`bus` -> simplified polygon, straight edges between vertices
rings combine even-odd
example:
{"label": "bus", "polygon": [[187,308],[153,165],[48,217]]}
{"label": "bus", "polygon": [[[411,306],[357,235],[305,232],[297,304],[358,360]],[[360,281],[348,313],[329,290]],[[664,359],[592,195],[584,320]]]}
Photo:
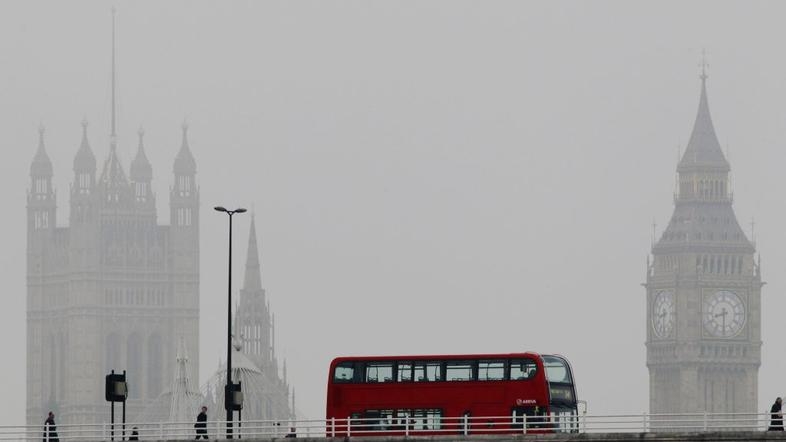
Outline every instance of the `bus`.
{"label": "bus", "polygon": [[330,365],[327,391],[326,414],[328,436],[373,435],[466,434],[578,432],[578,404],[572,369],[567,359],[561,356],[526,352],[505,354],[344,357],[335,358]]}

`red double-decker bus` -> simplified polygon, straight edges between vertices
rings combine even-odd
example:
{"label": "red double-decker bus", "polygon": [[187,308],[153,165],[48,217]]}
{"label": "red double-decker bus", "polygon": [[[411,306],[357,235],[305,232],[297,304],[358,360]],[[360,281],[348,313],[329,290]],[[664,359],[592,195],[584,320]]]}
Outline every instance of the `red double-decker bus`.
{"label": "red double-decker bus", "polygon": [[577,399],[571,366],[564,357],[527,352],[506,354],[354,357],[338,357],[331,362],[328,382],[326,414],[329,436],[388,434],[479,434],[505,432],[532,432],[577,431]]}

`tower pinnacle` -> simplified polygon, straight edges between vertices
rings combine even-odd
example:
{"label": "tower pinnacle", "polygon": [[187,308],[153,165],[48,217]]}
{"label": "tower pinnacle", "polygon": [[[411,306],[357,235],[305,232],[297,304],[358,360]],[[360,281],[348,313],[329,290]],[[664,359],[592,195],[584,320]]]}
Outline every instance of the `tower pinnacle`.
{"label": "tower pinnacle", "polygon": [[247,252],[246,264],[243,289],[249,292],[261,290],[261,272],[256,232],[255,227],[255,220],[252,215]]}
{"label": "tower pinnacle", "polygon": [[702,66],[700,99],[695,123],[689,141],[678,167],[678,172],[682,172],[702,170],[712,170],[729,172],[730,168],[729,164],[724,155],[716,134],[710,113],[706,83],[706,62],[702,61]]}
{"label": "tower pinnacle", "polygon": [[699,66],[701,67],[701,73],[699,77],[702,81],[703,85],[704,83],[708,77],[706,70],[709,66],[709,65],[706,60],[706,53],[705,49],[702,49],[702,55],[701,62]]}
{"label": "tower pinnacle", "polygon": [[38,128],[39,136],[38,146],[31,166],[31,175],[47,177],[51,177],[53,169],[51,162],[46,152],[44,139],[45,127],[41,123]]}

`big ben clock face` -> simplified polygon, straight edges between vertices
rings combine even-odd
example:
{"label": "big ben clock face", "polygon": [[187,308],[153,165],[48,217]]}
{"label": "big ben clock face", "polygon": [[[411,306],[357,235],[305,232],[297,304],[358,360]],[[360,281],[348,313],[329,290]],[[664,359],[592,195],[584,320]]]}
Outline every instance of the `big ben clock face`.
{"label": "big ben clock face", "polygon": [[744,303],[736,293],[725,290],[720,290],[705,298],[704,305],[703,321],[705,329],[711,336],[722,338],[730,338],[736,336],[742,329],[745,323],[746,316]]}
{"label": "big ben clock face", "polygon": [[670,291],[660,291],[656,296],[653,303],[652,316],[652,323],[653,331],[656,337],[661,339],[671,337],[674,328],[675,318],[675,311],[674,294]]}

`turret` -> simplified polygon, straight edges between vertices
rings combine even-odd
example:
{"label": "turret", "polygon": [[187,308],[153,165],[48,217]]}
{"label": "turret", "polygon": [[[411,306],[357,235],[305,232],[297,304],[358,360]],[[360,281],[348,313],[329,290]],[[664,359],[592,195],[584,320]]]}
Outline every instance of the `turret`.
{"label": "turret", "polygon": [[47,269],[47,253],[56,223],[56,195],[52,185],[53,168],[44,146],[44,129],[42,125],[39,129],[39,144],[30,168],[30,186],[27,199],[27,216],[28,226],[27,230],[28,254],[28,277],[42,274]]}
{"label": "turret", "polygon": [[42,125],[39,129],[39,144],[31,165],[30,170],[31,185],[28,194],[28,231],[31,232],[42,230],[50,230],[55,227],[56,197],[52,184],[53,169],[52,164],[46,151],[44,143],[44,134],[45,130]]}
{"label": "turret", "polygon": [[83,118],[82,125],[82,138],[80,146],[74,158],[73,165],[74,179],[71,187],[70,204],[71,208],[70,213],[70,226],[75,229],[82,225],[95,221],[95,212],[96,160],[88,140],[87,132],[88,122]]}
{"label": "turret", "polygon": [[153,175],[152,171],[152,167],[144,151],[144,129],[140,127],[138,131],[138,149],[135,157],[131,164],[130,171],[130,177],[134,193],[134,200],[137,207],[146,208],[155,208],[155,200],[152,192],[151,183]]}
{"label": "turret", "polygon": [[196,163],[190,149],[188,141],[188,126],[184,123],[182,127],[182,142],[173,166],[174,182],[170,192],[170,253],[180,258],[173,261],[175,267],[173,271],[189,274],[190,282],[179,287],[175,302],[180,305],[198,308],[199,298],[198,288],[199,280],[199,190],[196,184]]}
{"label": "turret", "polygon": [[87,133],[87,129],[88,123],[85,118],[82,122],[82,138],[81,143],[73,162],[74,179],[73,192],[77,195],[88,195],[92,194],[95,185],[96,163],[96,159],[89,144]]}
{"label": "turret", "polygon": [[173,228],[182,229],[193,230],[197,229],[198,223],[198,190],[195,179],[196,171],[196,163],[190,149],[188,141],[188,125],[184,123],[182,127],[182,141],[180,149],[175,159],[173,169],[175,182],[171,192],[171,223]]}

